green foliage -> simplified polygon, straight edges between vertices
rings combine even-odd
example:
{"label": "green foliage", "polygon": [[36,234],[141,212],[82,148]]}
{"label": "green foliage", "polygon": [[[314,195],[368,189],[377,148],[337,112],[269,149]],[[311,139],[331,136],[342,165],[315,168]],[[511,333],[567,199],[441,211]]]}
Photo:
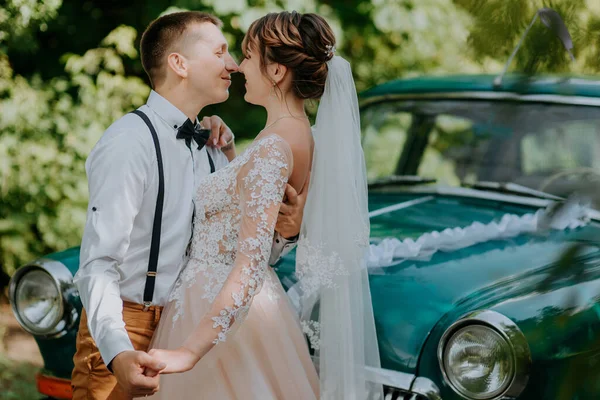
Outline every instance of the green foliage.
{"label": "green foliage", "polygon": [[538,19],[531,29],[523,44],[522,49],[518,52],[511,70],[523,72],[530,74],[546,72],[555,73],[578,73],[591,74],[600,71],[598,60],[600,56],[600,3],[594,0],[454,0],[455,4],[473,16],[473,23],[468,38],[468,42],[475,59],[481,62],[491,59],[507,60],[513,49],[516,45],[539,8],[550,7],[559,13],[570,31],[573,41],[576,63],[572,62],[558,38]]}
{"label": "green foliage", "polygon": [[35,376],[39,368],[26,363],[18,363],[7,359],[0,354],[0,400],[31,400],[40,399],[41,397],[36,388],[35,380]]}
{"label": "green foliage", "polygon": [[47,29],[47,22],[57,17],[59,8],[62,4],[62,0],[48,0],[44,1],[32,0],[5,0],[4,8],[0,8],[0,50],[4,50],[8,47],[19,46],[23,52],[31,53],[38,48],[33,38],[34,33],[38,28],[43,31]]}
{"label": "green foliage", "polygon": [[66,76],[44,81],[37,76],[28,79],[13,72],[5,55],[0,56],[0,197],[0,261],[9,273],[22,263],[57,249],[62,249],[79,243],[85,219],[87,196],[84,163],[87,155],[106,127],[113,121],[144,102],[149,90],[140,78],[124,76],[123,57],[137,56],[133,44],[136,33],[131,27],[117,27],[102,43],[101,47],[87,51],[83,56],[69,55],[64,56]]}

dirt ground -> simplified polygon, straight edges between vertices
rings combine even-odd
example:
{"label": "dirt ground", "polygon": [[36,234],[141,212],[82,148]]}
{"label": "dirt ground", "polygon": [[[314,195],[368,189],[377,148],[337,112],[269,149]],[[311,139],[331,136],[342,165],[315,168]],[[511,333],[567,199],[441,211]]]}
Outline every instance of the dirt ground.
{"label": "dirt ground", "polygon": [[0,303],[0,354],[11,360],[28,363],[42,367],[43,361],[36,343],[32,336],[21,328],[14,316],[9,305]]}

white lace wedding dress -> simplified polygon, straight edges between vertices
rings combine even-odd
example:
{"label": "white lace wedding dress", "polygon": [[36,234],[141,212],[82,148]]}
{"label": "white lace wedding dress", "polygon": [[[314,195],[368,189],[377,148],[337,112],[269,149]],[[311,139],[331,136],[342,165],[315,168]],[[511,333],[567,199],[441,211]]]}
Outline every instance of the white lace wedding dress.
{"label": "white lace wedding dress", "polygon": [[175,349],[182,345],[201,320],[211,319],[215,345],[190,372],[161,376],[160,391],[152,398],[171,399],[299,399],[306,400],[319,398],[319,380],[297,317],[276,275],[268,265],[277,214],[287,181],[292,169],[292,154],[289,145],[279,135],[271,134],[257,140],[242,154],[233,160],[228,166],[202,180],[197,192],[195,222],[189,261],[176,282],[153,339],[152,348]]}

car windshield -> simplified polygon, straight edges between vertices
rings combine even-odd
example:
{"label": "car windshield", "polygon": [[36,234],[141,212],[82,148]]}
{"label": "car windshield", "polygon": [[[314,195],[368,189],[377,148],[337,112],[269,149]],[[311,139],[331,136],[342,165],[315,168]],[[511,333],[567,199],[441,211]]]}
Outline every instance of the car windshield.
{"label": "car windshield", "polygon": [[363,142],[369,179],[376,180],[394,175],[413,175],[437,179],[438,183],[457,186],[466,183],[489,182],[511,182],[529,188],[561,196],[567,196],[581,187],[581,182],[586,180],[600,183],[600,107],[511,101],[467,100],[430,100],[393,101],[370,105],[362,113]]}

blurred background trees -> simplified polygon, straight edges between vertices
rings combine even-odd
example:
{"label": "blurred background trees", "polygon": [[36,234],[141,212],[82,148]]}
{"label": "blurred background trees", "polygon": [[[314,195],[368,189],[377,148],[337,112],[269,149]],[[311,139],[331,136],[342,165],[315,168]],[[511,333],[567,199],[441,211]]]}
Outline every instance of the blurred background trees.
{"label": "blurred background trees", "polygon": [[[245,32],[252,21],[270,11],[291,10],[320,13],[330,21],[338,39],[338,52],[352,62],[358,91],[394,78],[426,74],[498,73],[538,7],[550,6],[562,15],[574,37],[576,63],[571,63],[558,40],[540,24],[535,25],[510,71],[595,74],[600,58],[600,3],[596,0],[319,0],[132,0],[125,2],[114,0],[6,0],[0,11],[0,264],[9,275],[22,263],[47,253],[79,244],[84,224],[87,201],[87,185],[84,168],[85,158],[106,127],[120,116],[144,103],[150,89],[139,59],[139,40],[145,26],[162,13],[185,9],[206,11],[218,15],[225,23],[224,30],[234,58],[241,59],[240,44]],[[244,102],[242,78],[235,75],[227,103],[209,107],[202,112],[206,115],[217,113],[231,126],[239,140],[249,140],[264,124],[265,115],[261,110]]]}

